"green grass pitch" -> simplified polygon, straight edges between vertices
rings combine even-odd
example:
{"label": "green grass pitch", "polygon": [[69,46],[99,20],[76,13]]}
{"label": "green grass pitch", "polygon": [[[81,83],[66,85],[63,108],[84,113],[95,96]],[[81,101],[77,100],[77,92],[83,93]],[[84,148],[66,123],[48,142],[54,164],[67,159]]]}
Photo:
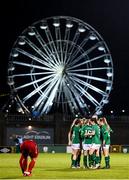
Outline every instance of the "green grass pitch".
{"label": "green grass pitch", "polygon": [[[47,153],[40,153],[38,158],[34,170],[33,168],[33,173],[31,177],[23,177],[21,171],[19,167],[19,162],[20,154],[0,154],[0,179],[129,179],[129,154],[117,153],[112,153],[111,156],[111,169],[99,169],[95,170],[87,169],[83,169],[82,167],[79,169],[71,169],[70,166],[70,154],[60,153],[53,153],[55,154]],[[104,166],[104,157],[102,160],[102,166]],[[82,157],[81,159],[81,166],[82,164]]]}

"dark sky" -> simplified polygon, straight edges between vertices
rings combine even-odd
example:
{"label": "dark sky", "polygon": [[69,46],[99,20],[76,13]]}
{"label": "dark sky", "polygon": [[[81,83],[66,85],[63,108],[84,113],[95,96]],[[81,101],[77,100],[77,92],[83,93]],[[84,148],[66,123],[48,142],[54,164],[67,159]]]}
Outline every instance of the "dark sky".
{"label": "dark sky", "polygon": [[129,69],[129,0],[73,0],[12,0],[14,1],[1,0],[0,11],[0,60],[1,67],[0,74],[0,102],[4,103],[6,98],[1,95],[9,93],[9,88],[6,82],[7,72],[7,67],[9,54],[13,45],[13,44],[22,31],[34,22],[47,17],[58,15],[72,16],[82,20],[89,24],[97,30],[102,36],[106,42],[111,52],[113,60],[114,66],[114,78],[113,89],[110,98],[110,103],[104,108],[108,111],[113,109],[116,114],[119,114],[122,109],[125,109],[127,114],[129,115],[129,79],[128,75]]}

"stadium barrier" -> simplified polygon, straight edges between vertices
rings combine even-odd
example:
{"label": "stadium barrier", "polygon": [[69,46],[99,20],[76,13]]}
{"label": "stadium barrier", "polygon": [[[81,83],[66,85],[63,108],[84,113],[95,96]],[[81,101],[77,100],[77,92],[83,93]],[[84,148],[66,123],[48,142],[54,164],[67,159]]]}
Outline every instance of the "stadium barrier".
{"label": "stadium barrier", "polygon": [[50,153],[65,153],[66,151],[66,145],[41,145],[37,146],[39,147],[39,152],[42,152],[47,153],[45,152]]}
{"label": "stadium barrier", "polygon": [[[66,153],[64,152],[68,153],[71,153],[72,151],[70,146],[64,145],[40,145],[39,147],[39,151],[41,152],[56,153]],[[110,148],[110,152],[113,153],[129,153],[129,145],[111,145]]]}
{"label": "stadium barrier", "polygon": [[15,152],[15,148],[12,146],[0,146],[0,153],[14,153]]}
{"label": "stadium barrier", "polygon": [[[70,146],[64,145],[57,145],[51,144],[53,145],[46,145],[48,144],[44,145],[40,144],[38,146],[40,154],[41,153],[71,153],[72,151]],[[110,152],[113,153],[129,153],[129,145],[111,145],[110,148]],[[19,153],[19,150],[18,152],[15,146],[0,146],[0,153]]]}
{"label": "stadium barrier", "polygon": [[123,153],[129,153],[129,145],[123,145],[121,150],[122,150]]}
{"label": "stadium barrier", "polygon": [[110,152],[115,153],[113,152],[118,153],[123,152],[121,151],[122,147],[121,145],[111,145],[110,148]]}

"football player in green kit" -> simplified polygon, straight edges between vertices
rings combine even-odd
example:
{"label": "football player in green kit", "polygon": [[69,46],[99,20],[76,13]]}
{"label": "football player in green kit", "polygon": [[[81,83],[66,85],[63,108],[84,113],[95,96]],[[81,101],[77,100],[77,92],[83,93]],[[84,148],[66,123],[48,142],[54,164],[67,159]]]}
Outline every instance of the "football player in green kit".
{"label": "football player in green kit", "polygon": [[80,151],[80,121],[79,119],[75,119],[73,122],[73,123],[68,134],[68,145],[71,145],[72,151],[72,163],[71,167],[74,168],[78,167],[77,166],[77,158]]}
{"label": "football player in green kit", "polygon": [[92,143],[92,132],[93,130],[91,125],[90,124],[90,120],[88,119],[85,120],[85,124],[81,129],[81,136],[83,140],[82,142],[83,152],[84,152],[83,155],[83,162],[84,168],[88,168],[89,166],[88,162],[89,163],[88,159],[89,155],[89,150],[91,149]]}
{"label": "football player in green kit", "polygon": [[106,118],[102,117],[104,118],[100,118],[99,120],[99,124],[101,128],[102,140],[102,148],[105,159],[105,167],[103,168],[108,169],[110,168],[110,159],[109,150],[111,141],[110,140],[110,132],[112,132],[112,131],[106,120]]}
{"label": "football player in green kit", "polygon": [[[90,168],[96,169],[100,167],[100,152],[99,154],[101,145],[100,134],[100,128],[98,124],[97,123],[97,119],[95,118],[91,118],[90,120],[90,124],[91,124],[93,129],[92,136],[92,144],[91,148],[89,152],[89,156]],[[95,161],[95,165],[94,167],[94,163]]]}

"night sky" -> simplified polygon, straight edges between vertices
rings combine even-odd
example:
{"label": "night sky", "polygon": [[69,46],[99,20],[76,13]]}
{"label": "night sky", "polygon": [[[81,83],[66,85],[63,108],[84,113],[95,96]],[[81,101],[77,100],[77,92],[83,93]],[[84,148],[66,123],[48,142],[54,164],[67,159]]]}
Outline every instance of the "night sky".
{"label": "night sky", "polygon": [[7,96],[3,96],[9,93],[9,88],[7,84],[7,66],[10,52],[14,42],[24,29],[33,23],[44,18],[57,15],[72,16],[82,20],[89,24],[99,32],[104,39],[108,46],[111,52],[113,60],[114,68],[114,78],[113,89],[110,95],[110,103],[104,107],[106,112],[108,113],[113,109],[115,114],[121,114],[121,110],[125,108],[125,114],[129,116],[129,79],[128,75],[129,71],[129,0],[72,0],[15,0],[12,1],[2,0],[0,8],[0,65],[1,68],[0,73],[0,108],[7,100]]}

